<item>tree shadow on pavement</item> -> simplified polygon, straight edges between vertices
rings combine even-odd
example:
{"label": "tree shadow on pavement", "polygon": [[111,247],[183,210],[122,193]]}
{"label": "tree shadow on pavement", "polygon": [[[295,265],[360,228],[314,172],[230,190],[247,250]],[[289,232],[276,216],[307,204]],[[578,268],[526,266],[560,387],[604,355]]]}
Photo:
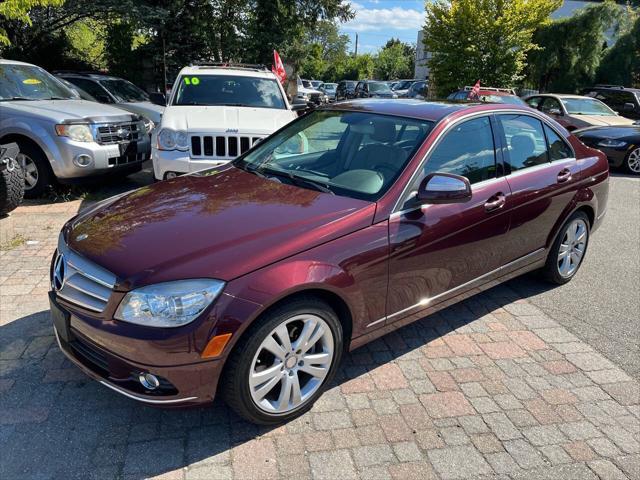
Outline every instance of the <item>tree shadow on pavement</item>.
{"label": "tree shadow on pavement", "polygon": [[[0,328],[0,478],[120,478],[141,479],[195,465],[229,465],[231,449],[259,436],[310,432],[314,430],[312,415],[307,414],[287,424],[286,429],[261,427],[243,421],[218,399],[210,406],[201,408],[164,410],[146,406],[122,396],[85,377],[60,351],[54,339],[48,310],[20,318]],[[494,288],[391,333],[346,355],[333,383],[318,401],[311,412],[335,409],[331,402],[343,402],[339,389],[345,382],[365,376],[377,368],[398,359],[411,359],[426,344],[454,330],[460,333],[481,333],[487,329],[486,320],[490,313],[523,298],[506,285]]]}

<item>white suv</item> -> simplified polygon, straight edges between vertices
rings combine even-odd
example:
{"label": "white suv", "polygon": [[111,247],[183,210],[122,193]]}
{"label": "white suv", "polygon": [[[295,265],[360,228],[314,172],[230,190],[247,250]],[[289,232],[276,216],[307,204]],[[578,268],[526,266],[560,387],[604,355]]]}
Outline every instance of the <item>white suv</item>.
{"label": "white suv", "polygon": [[282,86],[273,73],[262,66],[213,64],[185,67],[180,71],[163,114],[160,126],[154,130],[152,141],[152,155],[155,179],[161,180],[227,163],[248,150],[256,143],[296,118],[296,110],[303,109],[307,105],[291,106]]}

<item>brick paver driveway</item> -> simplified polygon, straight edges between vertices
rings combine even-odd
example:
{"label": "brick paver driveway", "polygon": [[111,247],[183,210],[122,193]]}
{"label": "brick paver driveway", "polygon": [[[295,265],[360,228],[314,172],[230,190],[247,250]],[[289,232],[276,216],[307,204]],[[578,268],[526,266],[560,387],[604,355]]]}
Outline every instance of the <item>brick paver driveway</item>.
{"label": "brick paver driveway", "polygon": [[87,379],[63,357],[55,343],[47,309],[48,267],[60,226],[80,207],[78,201],[64,204],[22,207],[13,214],[14,229],[23,239],[0,252],[0,478],[158,478],[255,479],[261,478],[376,479],[432,478],[595,479],[640,478],[640,386],[616,366],[507,287],[499,287],[403,329],[348,355],[334,384],[307,415],[276,429],[257,428],[238,419],[219,401],[209,408],[184,411],[151,409],[125,398]]}

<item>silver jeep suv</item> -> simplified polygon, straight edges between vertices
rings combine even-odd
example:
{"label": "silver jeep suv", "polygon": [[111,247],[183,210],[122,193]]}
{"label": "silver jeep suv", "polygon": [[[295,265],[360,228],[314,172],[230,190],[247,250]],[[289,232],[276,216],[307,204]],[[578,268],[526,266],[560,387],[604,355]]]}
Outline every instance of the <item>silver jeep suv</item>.
{"label": "silver jeep suv", "polygon": [[114,172],[119,172],[126,175],[140,170],[142,162],[150,158],[150,133],[153,123],[141,117],[118,108],[79,99],[74,93],[49,73],[37,66],[20,62],[0,59],[0,144],[16,142],[20,150],[18,158],[25,172],[25,197],[36,197],[43,193],[47,186],[55,182],[71,183],[80,178]]}

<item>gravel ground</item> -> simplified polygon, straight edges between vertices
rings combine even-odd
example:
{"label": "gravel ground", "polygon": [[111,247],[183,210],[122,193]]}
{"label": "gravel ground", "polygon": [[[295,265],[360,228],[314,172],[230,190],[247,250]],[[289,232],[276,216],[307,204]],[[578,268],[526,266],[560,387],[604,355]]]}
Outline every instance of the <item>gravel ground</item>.
{"label": "gravel ground", "polygon": [[567,285],[550,289],[548,285],[531,275],[516,279],[508,284],[522,295],[577,336],[608,357],[636,379],[640,379],[640,291],[638,287],[640,276],[640,178],[614,173],[611,179],[608,209],[604,222],[592,238],[585,261],[576,277]]}

